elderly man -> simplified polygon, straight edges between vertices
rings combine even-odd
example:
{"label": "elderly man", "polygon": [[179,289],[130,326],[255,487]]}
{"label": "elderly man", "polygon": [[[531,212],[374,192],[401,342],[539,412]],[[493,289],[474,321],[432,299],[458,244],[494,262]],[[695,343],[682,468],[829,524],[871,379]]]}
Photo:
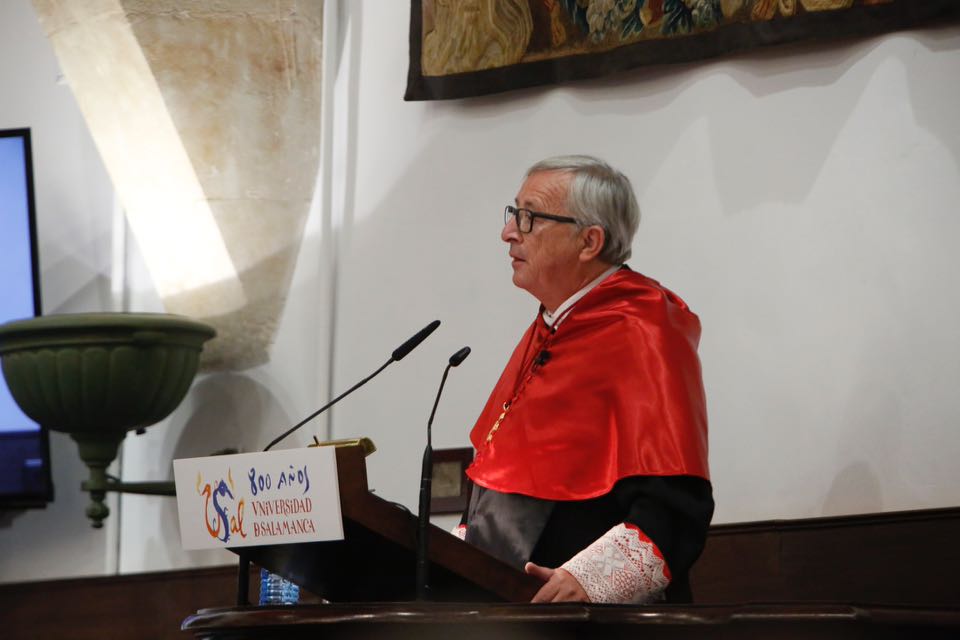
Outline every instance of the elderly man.
{"label": "elderly man", "polygon": [[706,410],[698,358],[699,321],[676,294],[626,266],[640,213],[628,178],[602,161],[583,155],[548,159],[530,167],[513,206],[506,206],[501,237],[509,246],[514,283],[541,302],[537,316],[518,344],[470,435],[478,454],[467,472],[475,486],[459,532],[467,542],[546,581],[533,602],[568,601],[615,602],[689,601],[687,572],[701,551],[714,506],[707,462]]}

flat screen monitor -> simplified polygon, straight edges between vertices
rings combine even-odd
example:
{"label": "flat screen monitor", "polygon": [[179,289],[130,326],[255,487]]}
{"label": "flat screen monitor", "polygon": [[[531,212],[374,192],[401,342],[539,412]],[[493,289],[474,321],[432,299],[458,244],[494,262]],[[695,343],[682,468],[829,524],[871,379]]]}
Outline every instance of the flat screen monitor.
{"label": "flat screen monitor", "polygon": [[[0,130],[0,284],[0,324],[12,320],[32,317],[41,314],[41,309],[30,129],[25,129]],[[4,377],[0,376],[0,508],[42,506],[53,498],[48,433],[23,413],[11,396]]]}

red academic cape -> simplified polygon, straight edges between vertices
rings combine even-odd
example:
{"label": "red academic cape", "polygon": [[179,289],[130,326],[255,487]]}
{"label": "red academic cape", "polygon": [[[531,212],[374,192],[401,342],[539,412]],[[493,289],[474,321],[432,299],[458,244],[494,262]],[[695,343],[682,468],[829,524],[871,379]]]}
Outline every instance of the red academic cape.
{"label": "red academic cape", "polygon": [[[699,320],[679,297],[653,280],[623,267],[599,284],[575,304],[554,333],[539,315],[521,339],[470,435],[477,454],[467,473],[476,484],[503,493],[517,493],[548,500],[584,500],[607,494],[618,480],[632,476],[694,476],[709,480],[706,405],[697,350],[700,333]],[[509,410],[488,444],[487,438],[506,402],[512,402]]]}

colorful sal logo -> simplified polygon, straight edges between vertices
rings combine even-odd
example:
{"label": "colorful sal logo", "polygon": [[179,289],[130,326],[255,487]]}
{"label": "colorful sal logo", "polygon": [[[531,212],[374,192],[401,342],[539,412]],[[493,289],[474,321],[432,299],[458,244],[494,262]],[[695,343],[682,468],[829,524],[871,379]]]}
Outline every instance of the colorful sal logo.
{"label": "colorful sal logo", "polygon": [[[237,534],[242,538],[246,538],[243,521],[244,499],[242,498],[237,502],[234,497],[235,486],[232,477],[232,470],[228,469],[226,482],[223,478],[214,483],[203,483],[202,476],[198,472],[196,487],[198,494],[204,497],[204,520],[207,532],[212,537],[225,543],[230,540],[231,534]],[[236,504],[236,513],[231,515],[230,510]]]}

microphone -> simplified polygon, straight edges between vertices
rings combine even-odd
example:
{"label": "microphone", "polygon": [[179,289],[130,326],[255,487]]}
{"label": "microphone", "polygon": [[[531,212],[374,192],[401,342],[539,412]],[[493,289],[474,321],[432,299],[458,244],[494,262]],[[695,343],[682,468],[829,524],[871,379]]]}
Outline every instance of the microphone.
{"label": "microphone", "polygon": [[400,361],[430,335],[440,324],[440,320],[435,320],[429,324],[414,335],[393,351],[391,356],[393,361]]}
{"label": "microphone", "polygon": [[449,366],[456,367],[463,362],[466,358],[471,352],[470,346],[466,346],[461,349],[452,355],[449,360]]}
{"label": "microphone", "polygon": [[357,389],[364,385],[375,377],[394,361],[399,361],[426,339],[440,324],[440,320],[434,320],[402,344],[392,352],[391,358],[370,375],[314,412],[269,443],[263,450],[265,452],[326,410]]}
{"label": "microphone", "polygon": [[551,353],[547,350],[544,349],[537,355],[534,361],[536,365],[541,366],[545,365],[549,361],[551,357]]}
{"label": "microphone", "polygon": [[471,352],[470,346],[465,346],[451,356],[444,371],[427,426],[427,442],[423,456],[419,499],[416,565],[416,591],[418,601],[426,600],[428,585],[428,548],[429,512],[432,490],[432,425],[441,394],[443,390],[450,368],[459,366]]}

